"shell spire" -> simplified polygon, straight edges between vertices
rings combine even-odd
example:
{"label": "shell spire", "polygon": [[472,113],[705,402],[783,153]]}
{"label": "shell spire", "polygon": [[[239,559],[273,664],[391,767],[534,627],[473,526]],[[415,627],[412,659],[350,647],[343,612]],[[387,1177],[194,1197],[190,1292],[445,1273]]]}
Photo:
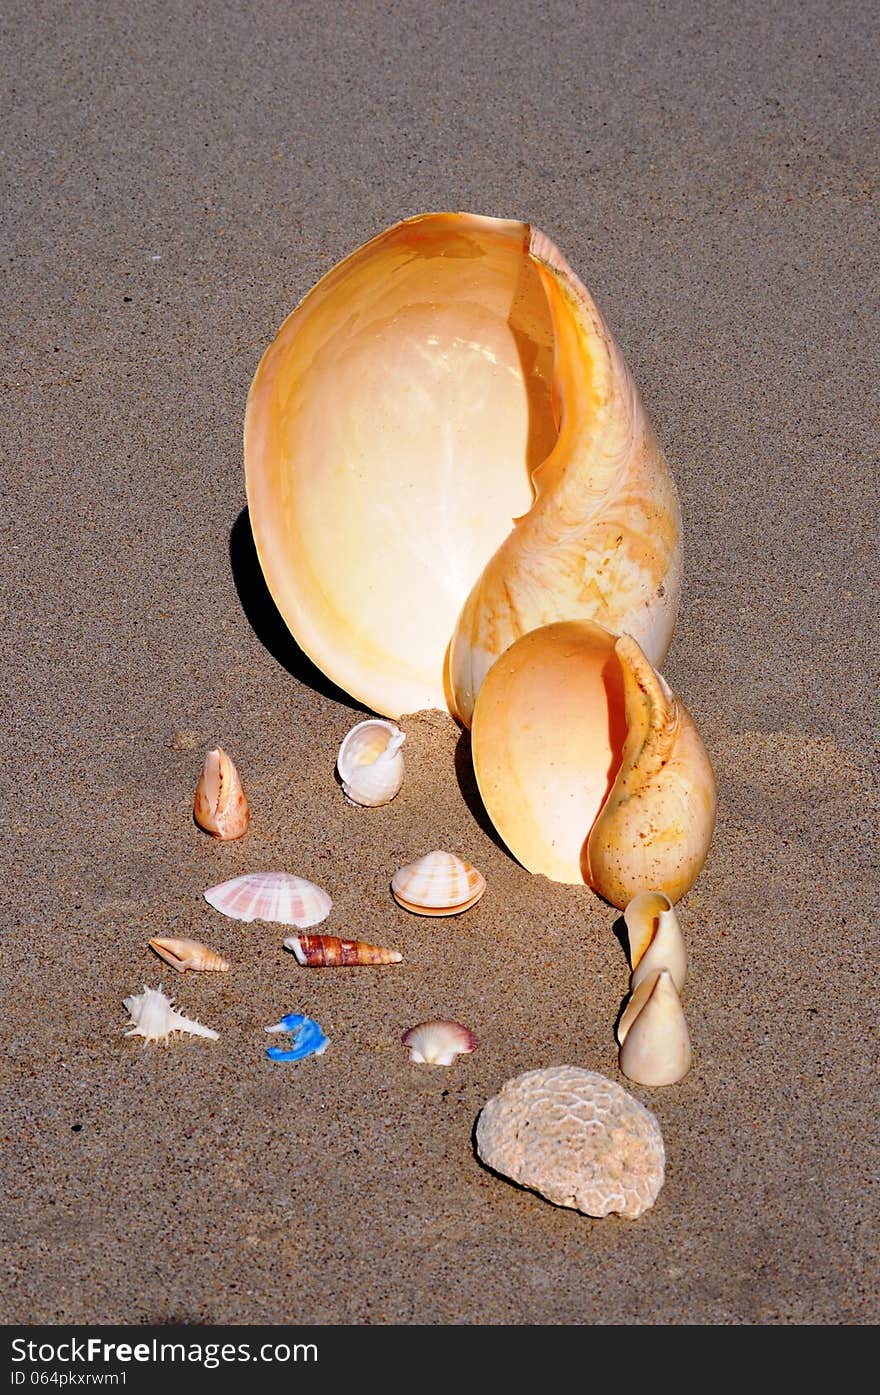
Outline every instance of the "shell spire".
{"label": "shell spire", "polygon": [[298,934],[284,939],[284,946],[291,950],[301,966],[316,967],[342,967],[366,965],[384,965],[402,962],[403,956],[398,950],[373,945],[360,941],[325,935]]}
{"label": "shell spire", "polygon": [[195,793],[193,811],[196,824],[220,840],[233,840],[242,837],[248,828],[250,816],[248,802],[236,766],[224,750],[218,747],[207,753]]}

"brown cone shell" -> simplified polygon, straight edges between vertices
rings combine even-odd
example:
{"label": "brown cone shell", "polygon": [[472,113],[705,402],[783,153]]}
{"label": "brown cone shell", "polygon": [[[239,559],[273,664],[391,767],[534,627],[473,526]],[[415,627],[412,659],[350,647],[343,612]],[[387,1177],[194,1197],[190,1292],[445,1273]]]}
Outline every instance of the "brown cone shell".
{"label": "brown cone shell", "polygon": [[401,962],[402,956],[398,950],[372,945],[364,942],[327,935],[298,934],[285,939],[284,945],[292,950],[301,965],[313,967],[342,967],[364,965],[381,965]]}

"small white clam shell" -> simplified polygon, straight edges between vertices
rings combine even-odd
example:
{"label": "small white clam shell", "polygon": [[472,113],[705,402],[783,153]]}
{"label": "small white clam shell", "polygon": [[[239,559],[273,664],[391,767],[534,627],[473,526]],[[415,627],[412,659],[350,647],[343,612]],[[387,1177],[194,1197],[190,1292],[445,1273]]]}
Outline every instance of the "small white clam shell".
{"label": "small white clam shell", "polygon": [[623,912],[628,933],[631,968],[631,988],[633,992],[643,979],[664,968],[668,970],[678,992],[682,990],[686,978],[687,960],[685,943],[672,902],[664,893],[657,891],[645,891],[632,898]]}
{"label": "small white clam shell", "polygon": [[404,760],[402,752],[405,735],[396,724],[390,721],[376,718],[364,720],[351,729],[342,742],[337,757],[337,767],[345,794],[351,802],[368,807],[376,807],[390,802],[400,790],[404,776]]}
{"label": "small white clam shell", "polygon": [[473,1052],[478,1044],[475,1034],[460,1023],[450,1020],[435,1020],[419,1023],[402,1034],[401,1041],[409,1050],[411,1061],[416,1064],[451,1065],[459,1055]]}
{"label": "small white clam shell", "polygon": [[325,920],[332,906],[332,899],[326,891],[304,878],[283,872],[262,872],[241,875],[206,890],[203,894],[210,905],[230,917],[244,921],[262,920],[306,929]]}
{"label": "small white clam shell", "polygon": [[669,970],[663,969],[643,979],[635,990],[618,1024],[619,1056],[620,1068],[629,1079],[646,1086],[657,1086],[675,1083],[681,1079],[690,1067],[692,1055],[690,1039],[679,996]]}
{"label": "small white clam shell", "polygon": [[438,849],[399,869],[392,878],[391,889],[395,900],[405,909],[418,914],[439,916],[459,914],[473,906],[482,896],[486,888],[485,878],[472,864],[454,854]]}

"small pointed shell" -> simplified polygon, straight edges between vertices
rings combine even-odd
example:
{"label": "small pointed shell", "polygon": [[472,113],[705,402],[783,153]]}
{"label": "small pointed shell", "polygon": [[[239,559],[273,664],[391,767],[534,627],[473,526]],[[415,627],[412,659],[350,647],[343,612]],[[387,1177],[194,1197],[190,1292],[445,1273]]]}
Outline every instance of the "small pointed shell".
{"label": "small pointed shell", "polygon": [[166,996],[160,986],[151,990],[145,984],[143,993],[126,997],[123,1002],[132,1024],[125,1032],[126,1036],[141,1036],[147,1041],[156,1040],[168,1045],[171,1033],[178,1032],[205,1037],[212,1040],[219,1040],[219,1033],[187,1017],[175,1009],[172,1000]]}
{"label": "small pointed shell", "polygon": [[632,973],[630,985],[632,992],[644,978],[662,968],[668,969],[677,990],[681,992],[686,976],[687,959],[685,943],[675,911],[669,898],[663,892],[645,891],[638,894],[630,900],[624,911],[624,918],[627,926]]}
{"label": "small pointed shell", "polygon": [[179,972],[184,972],[188,969],[195,971],[229,971],[230,963],[205,945],[191,938],[178,938],[152,937],[149,942],[150,947],[166,962]]}
{"label": "small pointed shell", "polygon": [[473,1052],[478,1044],[475,1034],[458,1022],[447,1020],[433,1020],[420,1023],[402,1033],[401,1041],[409,1050],[411,1061],[416,1064],[451,1065],[459,1055]]}
{"label": "small pointed shell", "polygon": [[225,751],[218,747],[207,753],[194,796],[194,817],[199,826],[219,839],[232,840],[242,837],[249,826],[249,806],[236,767]]}
{"label": "small pointed shell", "polygon": [[203,894],[209,904],[227,916],[247,922],[262,920],[306,929],[324,920],[332,908],[332,900],[327,892],[306,879],[283,872],[263,872],[242,875],[208,889]]}
{"label": "small pointed shell", "polygon": [[691,1063],[691,1046],[687,1027],[677,990],[669,972],[663,969],[642,980],[634,992],[618,1024],[619,1056],[620,1068],[629,1079],[646,1086],[659,1086],[677,1082],[685,1075]]}
{"label": "small pointed shell", "polygon": [[404,776],[404,760],[402,752],[405,735],[393,722],[382,719],[368,719],[359,723],[348,732],[340,747],[337,759],[337,767],[345,795],[353,803],[369,807],[381,806],[391,801],[401,789]]}
{"label": "small pointed shell", "polygon": [[301,966],[324,967],[371,965],[384,965],[402,962],[402,954],[396,950],[377,946],[356,940],[350,940],[328,935],[297,934],[284,939],[284,946],[292,951]]}
{"label": "small pointed shell", "polygon": [[456,915],[472,907],[484,893],[486,884],[482,874],[466,860],[443,850],[434,850],[416,861],[399,869],[392,878],[391,889],[395,900],[404,908],[416,914],[437,916]]}

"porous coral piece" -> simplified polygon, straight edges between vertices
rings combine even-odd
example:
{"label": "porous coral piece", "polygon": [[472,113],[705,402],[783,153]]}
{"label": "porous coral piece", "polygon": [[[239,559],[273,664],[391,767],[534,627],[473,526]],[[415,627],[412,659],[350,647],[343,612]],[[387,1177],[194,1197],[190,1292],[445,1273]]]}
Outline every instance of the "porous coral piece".
{"label": "porous coral piece", "polygon": [[490,1169],[523,1186],[535,1191],[556,1205],[573,1208],[596,1218],[615,1213],[634,1219],[652,1206],[664,1182],[665,1150],[661,1131],[655,1116],[620,1085],[601,1075],[575,1066],[561,1065],[526,1072],[512,1079],[481,1109],[476,1128],[477,1154]]}

